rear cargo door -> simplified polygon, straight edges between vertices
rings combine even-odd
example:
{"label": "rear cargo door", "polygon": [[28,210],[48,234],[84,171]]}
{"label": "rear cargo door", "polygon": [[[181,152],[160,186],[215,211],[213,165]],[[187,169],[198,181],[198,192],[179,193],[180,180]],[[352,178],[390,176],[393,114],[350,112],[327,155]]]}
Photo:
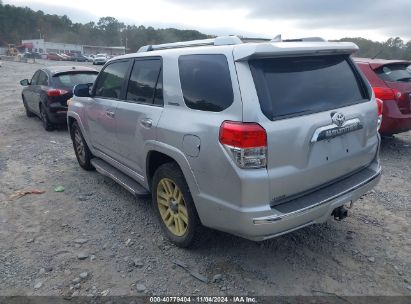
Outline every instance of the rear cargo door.
{"label": "rear cargo door", "polygon": [[[268,153],[267,168],[270,180],[271,204],[277,205],[291,198],[319,188],[355,172],[368,165],[375,157],[378,145],[377,124],[377,108],[375,102],[370,101],[370,90],[357,72],[348,55],[332,55],[302,56],[297,57],[259,58],[237,63],[238,74],[243,96],[244,112],[244,121],[257,121],[267,131]],[[254,83],[254,88],[245,89],[250,81]]]}

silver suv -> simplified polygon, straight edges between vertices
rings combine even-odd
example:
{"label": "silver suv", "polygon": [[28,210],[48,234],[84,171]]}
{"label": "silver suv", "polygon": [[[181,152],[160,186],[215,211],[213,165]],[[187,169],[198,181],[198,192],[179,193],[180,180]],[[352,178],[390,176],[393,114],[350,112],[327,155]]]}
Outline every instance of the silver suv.
{"label": "silver suv", "polygon": [[381,169],[378,156],[380,139],[377,131],[381,115],[381,104],[375,98],[369,85],[349,56],[359,48],[351,43],[334,43],[315,38],[245,42],[234,36],[178,43],[144,46],[137,53],[116,57],[105,64],[94,84],[79,85],[74,89],[75,96],[69,101],[68,124],[75,152],[80,166],[87,170],[95,170],[113,179],[135,195],[152,195],[152,201],[164,232],[178,246],[190,246],[202,226],[227,232],[255,241],[265,240],[309,225],[326,221],[331,215],[340,220],[347,215],[347,207],[378,183]]}

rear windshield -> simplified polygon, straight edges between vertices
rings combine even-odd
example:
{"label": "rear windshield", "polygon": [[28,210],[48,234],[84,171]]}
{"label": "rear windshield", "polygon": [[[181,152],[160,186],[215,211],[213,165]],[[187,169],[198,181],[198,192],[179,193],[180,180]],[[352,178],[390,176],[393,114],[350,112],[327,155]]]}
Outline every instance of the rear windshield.
{"label": "rear windshield", "polygon": [[60,74],[53,77],[54,80],[57,86],[70,87],[80,84],[94,83],[95,80],[98,74],[97,72],[84,72],[80,73],[72,73]]}
{"label": "rear windshield", "polygon": [[386,81],[395,82],[411,82],[411,71],[410,67],[406,64],[396,64],[394,65],[386,65],[377,69],[376,72],[382,80]]}
{"label": "rear windshield", "polygon": [[360,76],[356,76],[347,56],[340,55],[336,56],[316,56],[263,59],[252,60],[249,62],[256,87],[262,111],[269,119],[273,120],[319,112],[351,105],[364,101],[366,94],[359,84]]}

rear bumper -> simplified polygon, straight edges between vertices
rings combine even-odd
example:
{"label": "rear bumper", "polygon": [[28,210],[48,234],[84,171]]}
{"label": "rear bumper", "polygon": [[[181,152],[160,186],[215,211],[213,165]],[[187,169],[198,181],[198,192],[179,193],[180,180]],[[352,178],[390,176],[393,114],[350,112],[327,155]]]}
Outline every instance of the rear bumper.
{"label": "rear bumper", "polygon": [[399,110],[397,105],[395,101],[384,101],[383,116],[380,130],[380,134],[389,135],[404,132],[411,130],[411,114],[402,114]]}
{"label": "rear bumper", "polygon": [[[379,181],[381,172],[381,168],[377,160],[365,169],[370,172],[361,179],[357,178],[355,184],[344,183],[344,180],[335,184],[343,183],[338,192],[329,190],[330,196],[326,197],[322,196],[318,201],[312,201],[307,204],[307,200],[310,199],[308,195],[300,199],[303,206],[298,208],[288,203],[284,203],[281,209],[279,206],[271,207],[267,204],[258,208],[231,208],[226,205],[219,204],[215,206],[217,202],[205,201],[203,197],[201,204],[207,204],[208,208],[212,211],[212,216],[208,211],[206,216],[199,214],[203,224],[209,227],[227,232],[255,241],[260,241],[272,238],[313,224],[325,222],[330,216],[334,209],[343,205],[357,200],[364,194],[372,189]],[[327,189],[331,190],[332,184],[320,190],[327,192]]]}
{"label": "rear bumper", "polygon": [[58,105],[49,105],[47,112],[49,120],[54,124],[66,124],[67,122],[67,113],[68,107],[66,107]]}

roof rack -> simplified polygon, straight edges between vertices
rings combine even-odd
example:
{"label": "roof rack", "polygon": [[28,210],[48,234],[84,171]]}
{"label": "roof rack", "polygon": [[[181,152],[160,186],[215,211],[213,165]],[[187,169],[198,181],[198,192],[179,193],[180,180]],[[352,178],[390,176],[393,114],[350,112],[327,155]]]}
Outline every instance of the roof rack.
{"label": "roof rack", "polygon": [[326,42],[328,41],[323,38],[319,37],[307,37],[292,39],[282,39],[281,34],[273,38],[270,42],[308,42]]}
{"label": "roof rack", "polygon": [[142,46],[137,52],[146,52],[150,51],[170,49],[190,47],[198,46],[202,46],[215,45],[213,46],[230,45],[240,44],[242,43],[241,39],[236,36],[221,36],[209,39],[197,40],[188,41],[182,42],[169,43],[156,45],[150,45]]}
{"label": "roof rack", "polygon": [[322,38],[318,37],[307,37],[295,39],[282,39],[281,35],[277,35],[274,39],[256,38],[243,38],[241,39],[237,36],[221,36],[214,38],[181,42],[170,43],[154,45],[146,45],[141,47],[137,52],[146,52],[158,50],[163,50],[170,49],[191,47],[202,46],[210,46],[235,45],[244,43],[257,42],[269,42],[273,43],[278,42],[326,42],[326,40]]}

